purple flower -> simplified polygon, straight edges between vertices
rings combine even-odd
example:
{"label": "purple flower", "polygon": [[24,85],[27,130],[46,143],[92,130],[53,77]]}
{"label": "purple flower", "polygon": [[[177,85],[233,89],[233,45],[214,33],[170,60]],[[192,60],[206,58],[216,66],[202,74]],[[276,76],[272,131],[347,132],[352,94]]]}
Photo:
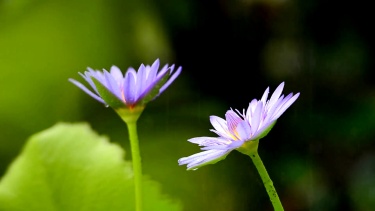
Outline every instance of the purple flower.
{"label": "purple flower", "polygon": [[210,116],[210,121],[214,129],[209,130],[220,136],[218,137],[200,137],[189,139],[188,141],[202,146],[204,151],[178,160],[179,165],[187,164],[187,170],[196,169],[202,166],[215,163],[225,158],[232,150],[240,148],[246,142],[258,140],[267,134],[280,116],[291,106],[298,97],[299,93],[295,94],[291,93],[287,96],[281,95],[284,85],[284,81],[276,89],[268,101],[269,88],[267,88],[260,100],[253,99],[245,112],[245,108],[242,113],[237,110],[228,110],[225,115],[225,119],[215,116]]}
{"label": "purple flower", "polygon": [[130,66],[124,76],[118,67],[112,66],[109,72],[106,70],[100,71],[89,68],[83,74],[79,73],[88,83],[94,91],[91,91],[79,82],[73,79],[68,79],[70,81],[96,100],[106,105],[108,105],[114,108],[126,107],[131,109],[137,106],[143,106],[148,102],[154,99],[158,96],[174,81],[181,71],[181,66],[174,73],[174,65],[170,66],[166,65],[159,71],[159,58],[150,66],[141,64],[137,72]]}

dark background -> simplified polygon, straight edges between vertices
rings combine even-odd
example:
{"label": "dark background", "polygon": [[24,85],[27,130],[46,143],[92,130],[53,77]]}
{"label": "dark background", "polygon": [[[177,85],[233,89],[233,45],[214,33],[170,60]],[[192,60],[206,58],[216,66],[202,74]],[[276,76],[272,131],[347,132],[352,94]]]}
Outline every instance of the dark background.
{"label": "dark background", "polygon": [[[270,134],[260,141],[259,153],[273,181],[286,210],[372,210],[375,205],[375,131],[374,46],[373,13],[369,3],[342,1],[279,1],[275,0],[209,1],[186,0],[136,1],[90,1],[86,0],[42,1],[0,1],[0,135],[0,171],[2,176],[11,162],[19,153],[28,137],[61,121],[73,122],[88,121],[99,134],[105,134],[129,151],[126,127],[111,109],[107,109],[69,83],[68,78],[79,78],[78,72],[83,72],[88,66],[97,69],[109,69],[114,63],[124,71],[130,66],[137,68],[141,63],[150,64],[159,57],[162,64],[175,64],[184,68],[182,74],[158,99],[150,103],[139,121],[139,133],[144,172],[162,185],[163,192],[183,202],[186,210],[273,210],[267,194],[250,159],[234,150],[225,160],[192,172],[177,164],[179,158],[199,152],[199,148],[185,140],[194,137],[216,135],[208,130],[212,128],[209,122],[209,115],[223,116],[229,108],[243,110],[253,98],[260,98],[267,87],[273,92],[281,82],[285,82],[284,94],[300,92],[300,97],[280,118]],[[125,159],[131,159],[129,152]]]}

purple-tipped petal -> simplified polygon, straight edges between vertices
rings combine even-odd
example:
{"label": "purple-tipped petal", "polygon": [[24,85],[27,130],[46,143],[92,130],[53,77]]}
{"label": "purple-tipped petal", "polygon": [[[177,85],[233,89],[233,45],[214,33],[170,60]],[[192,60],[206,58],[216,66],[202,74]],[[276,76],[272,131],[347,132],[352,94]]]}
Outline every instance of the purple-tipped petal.
{"label": "purple-tipped petal", "polygon": [[89,84],[94,90],[97,94],[98,96],[99,94],[99,93],[95,85],[92,80],[90,74],[88,77],[86,71],[85,74],[83,74],[79,72],[79,75],[86,80],[86,82],[90,83]]}
{"label": "purple-tipped petal", "polygon": [[293,93],[288,94],[285,98],[280,97],[273,107],[269,110],[268,109],[268,114],[269,118],[268,119],[272,121],[274,119],[275,115],[282,107],[293,95]]}
{"label": "purple-tipped petal", "polygon": [[[141,95],[142,97],[140,98],[142,98],[148,94],[163,78],[164,77],[168,74],[167,69],[168,71],[168,68],[164,70],[164,67],[157,75],[152,82],[153,83],[150,83],[142,93]],[[159,88],[159,95],[161,92]],[[158,95],[154,97],[155,99]]]}
{"label": "purple-tipped petal", "polygon": [[268,86],[264,93],[261,99],[261,100],[263,103],[263,105],[266,105],[266,103],[268,96],[269,92],[269,88]]}
{"label": "purple-tipped petal", "polygon": [[[274,106],[276,105],[272,106],[271,108],[266,108],[265,113],[266,111],[266,117],[264,118],[264,122],[268,122],[274,120],[274,118],[273,117],[275,112],[278,108],[278,106]],[[274,104],[279,104],[282,100],[283,99],[278,99],[278,101]]]}
{"label": "purple-tipped petal", "polygon": [[263,106],[263,104],[260,100],[257,105],[255,109],[251,119],[250,118],[250,122],[252,133],[253,135],[258,129],[261,121]]}
{"label": "purple-tipped petal", "polygon": [[190,157],[185,157],[178,160],[179,165],[182,165],[187,164],[187,170],[191,170],[194,169],[194,170],[202,166],[215,163],[225,158],[226,156],[232,150],[207,150],[209,151],[205,151],[189,156]]}
{"label": "purple-tipped petal", "polygon": [[99,71],[91,69],[92,68],[88,68],[88,72],[85,72],[88,74],[85,74],[91,78],[92,77],[99,81],[99,82],[105,86],[107,86],[107,83],[103,73]]}
{"label": "purple-tipped petal", "polygon": [[229,132],[233,134],[236,129],[238,124],[242,121],[244,120],[236,114],[233,110],[228,110],[225,115],[227,123],[227,126],[229,130]]}
{"label": "purple-tipped petal", "polygon": [[239,140],[237,141],[233,141],[228,144],[222,145],[212,145],[201,148],[201,150],[220,150],[231,151],[242,146],[245,141]]}
{"label": "purple-tipped petal", "polygon": [[193,138],[188,140],[189,142],[197,144],[200,146],[205,146],[222,145],[227,145],[231,142],[225,139],[213,137],[196,137],[198,138]]}
{"label": "purple-tipped petal", "polygon": [[255,99],[253,99],[249,104],[248,108],[246,114],[247,112],[247,118],[252,118],[248,116],[251,116],[255,109],[258,103],[259,102]]}
{"label": "purple-tipped petal", "polygon": [[67,79],[82,90],[89,95],[98,101],[104,104],[106,104],[101,98],[92,92],[79,82],[73,79]]}
{"label": "purple-tipped petal", "polygon": [[[164,77],[169,73],[167,71],[163,72],[161,71],[164,71],[164,67],[154,79],[151,84],[148,84],[143,91],[142,94],[140,94],[139,98],[141,99],[145,97],[160,81]],[[160,95],[164,89],[162,89],[164,86],[163,87],[159,89],[159,93],[152,99],[154,99]],[[164,74],[161,74],[162,73]]]}
{"label": "purple-tipped petal", "polygon": [[[244,120],[240,123],[239,123],[236,130],[241,141],[246,141],[250,139],[251,137],[252,132],[251,131],[251,127],[249,123],[247,122],[249,121]],[[237,142],[239,141],[234,141]]]}
{"label": "purple-tipped petal", "polygon": [[213,145],[211,146],[207,146],[200,149],[203,150],[210,150],[214,149],[219,150],[228,150],[228,145]]}
{"label": "purple-tipped petal", "polygon": [[182,67],[180,67],[175,71],[177,72],[174,72],[166,83],[160,88],[160,92],[158,93],[162,93],[165,89],[167,89],[169,86],[179,75],[181,73]]}
{"label": "purple-tipped petal", "polygon": [[124,76],[123,75],[121,71],[117,66],[113,65],[110,70],[110,73],[115,80],[118,84],[118,86],[122,87],[121,86],[123,85],[119,82],[122,82]]}
{"label": "purple-tipped petal", "polygon": [[281,94],[284,87],[284,82],[282,82],[276,89],[272,95],[269,101],[268,100],[267,108],[271,108],[274,104],[279,98],[279,97]]}
{"label": "purple-tipped petal", "polygon": [[256,132],[252,135],[251,140],[256,140],[260,138],[263,138],[261,137],[260,137],[265,131],[274,124],[276,120],[272,121],[270,121],[261,126]]}
{"label": "purple-tipped petal", "polygon": [[[151,85],[155,79],[157,75],[158,69],[158,67],[159,65],[152,65],[150,69],[147,74],[147,78],[145,82],[146,85],[148,89],[151,89]],[[155,64],[155,62],[153,63]]]}
{"label": "purple-tipped petal", "polygon": [[217,133],[219,136],[224,137],[230,139],[232,139],[232,137],[230,133],[229,132],[228,125],[227,127],[227,122],[223,119],[219,117],[215,116],[210,116],[210,121],[215,130],[210,130],[213,132]]}
{"label": "purple-tipped petal", "polygon": [[169,68],[166,64],[158,73],[155,79],[153,80],[156,81],[160,81],[167,73],[168,75],[168,70],[174,67],[174,65],[173,65],[170,67]]}
{"label": "purple-tipped petal", "polygon": [[292,105],[299,96],[299,93],[298,93],[292,97],[286,102],[282,105],[280,109],[277,111],[273,118],[274,119],[276,119],[280,117],[286,110],[287,109]]}
{"label": "purple-tipped petal", "polygon": [[230,144],[228,145],[228,149],[233,150],[240,147],[244,144],[245,141],[243,140],[237,140],[239,141],[234,141]]}
{"label": "purple-tipped petal", "polygon": [[108,71],[107,72],[105,69],[104,74],[107,84],[106,88],[112,93],[119,99],[122,100],[122,96],[120,88],[117,82]]}
{"label": "purple-tipped petal", "polygon": [[124,84],[123,86],[125,102],[127,104],[131,104],[135,103],[136,99],[136,85],[135,87],[136,79],[136,73],[134,69],[130,68],[129,68],[125,76]]}
{"label": "purple-tipped petal", "polygon": [[135,97],[137,100],[142,93],[144,89],[144,83],[146,79],[146,69],[150,68],[149,66],[147,67],[142,64],[141,65],[139,68],[137,73],[136,74],[136,82],[135,87],[136,85],[135,92]]}
{"label": "purple-tipped petal", "polygon": [[159,59],[156,59],[152,65],[151,64],[151,69],[157,69],[155,70],[159,69],[160,62]]}

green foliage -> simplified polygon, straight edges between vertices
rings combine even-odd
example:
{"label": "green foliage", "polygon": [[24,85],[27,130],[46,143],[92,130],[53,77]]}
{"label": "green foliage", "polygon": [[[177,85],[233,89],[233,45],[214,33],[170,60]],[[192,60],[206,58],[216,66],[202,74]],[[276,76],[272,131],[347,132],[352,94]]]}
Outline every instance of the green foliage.
{"label": "green foliage", "polygon": [[[16,159],[0,182],[0,211],[18,211],[25,210],[29,211],[78,210],[134,210],[134,191],[131,164],[123,159],[124,153],[121,147],[109,142],[106,137],[100,136],[93,132],[87,124],[75,124],[59,123],[51,128],[34,135],[29,139],[20,156]],[[144,178],[144,210],[181,210],[181,205],[168,199],[161,195],[159,185],[150,179]]]}
{"label": "green foliage", "polygon": [[354,210],[362,211],[371,210],[375,207],[375,196],[374,192],[375,182],[374,178],[375,176],[375,157],[372,153],[364,152],[356,162],[349,176],[348,180],[349,196],[350,200],[353,204]]}
{"label": "green foliage", "polygon": [[[103,112],[101,105],[70,83],[67,78],[82,79],[76,72],[84,72],[88,66],[94,69],[108,69],[113,65],[118,65],[124,72],[128,66],[138,66],[141,62],[148,63],[160,58],[164,62],[170,62],[173,54],[160,16],[155,10],[154,5],[146,1],[107,1],[103,0],[95,1],[84,0],[52,1],[20,1],[9,3],[0,0],[0,44],[2,51],[0,51],[0,68],[1,72],[0,83],[0,132],[4,138],[0,138],[0,171],[2,176],[7,165],[16,155],[29,135],[48,127],[58,121],[78,121],[84,119],[85,111],[90,111],[99,108],[95,113]],[[81,104],[89,105],[82,110]]]}

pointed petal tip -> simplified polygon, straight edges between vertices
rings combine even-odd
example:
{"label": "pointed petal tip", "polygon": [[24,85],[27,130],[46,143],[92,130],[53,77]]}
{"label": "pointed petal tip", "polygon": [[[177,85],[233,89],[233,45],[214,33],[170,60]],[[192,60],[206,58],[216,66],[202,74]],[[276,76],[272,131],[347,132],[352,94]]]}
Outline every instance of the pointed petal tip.
{"label": "pointed petal tip", "polygon": [[115,65],[112,65],[111,68],[111,70],[115,68],[117,69],[121,69],[117,66]]}
{"label": "pointed petal tip", "polygon": [[279,89],[280,88],[282,90],[284,88],[285,82],[281,82],[277,88],[275,89]]}
{"label": "pointed petal tip", "polygon": [[170,72],[172,73],[175,67],[175,65],[173,63],[169,68]]}
{"label": "pointed petal tip", "polygon": [[99,95],[95,94],[87,88],[84,85],[77,81],[73,79],[69,78],[68,80],[71,82],[87,94],[95,99],[100,102],[104,104],[105,104],[105,102]]}
{"label": "pointed petal tip", "polygon": [[176,76],[174,77],[178,77],[182,71],[182,66],[179,66],[177,70],[172,74]]}
{"label": "pointed petal tip", "polygon": [[153,67],[156,68],[154,67],[159,68],[160,62],[159,58],[158,58],[152,63],[151,67]]}
{"label": "pointed petal tip", "polygon": [[138,69],[138,73],[140,70],[141,69],[143,69],[147,67],[142,63]]}

